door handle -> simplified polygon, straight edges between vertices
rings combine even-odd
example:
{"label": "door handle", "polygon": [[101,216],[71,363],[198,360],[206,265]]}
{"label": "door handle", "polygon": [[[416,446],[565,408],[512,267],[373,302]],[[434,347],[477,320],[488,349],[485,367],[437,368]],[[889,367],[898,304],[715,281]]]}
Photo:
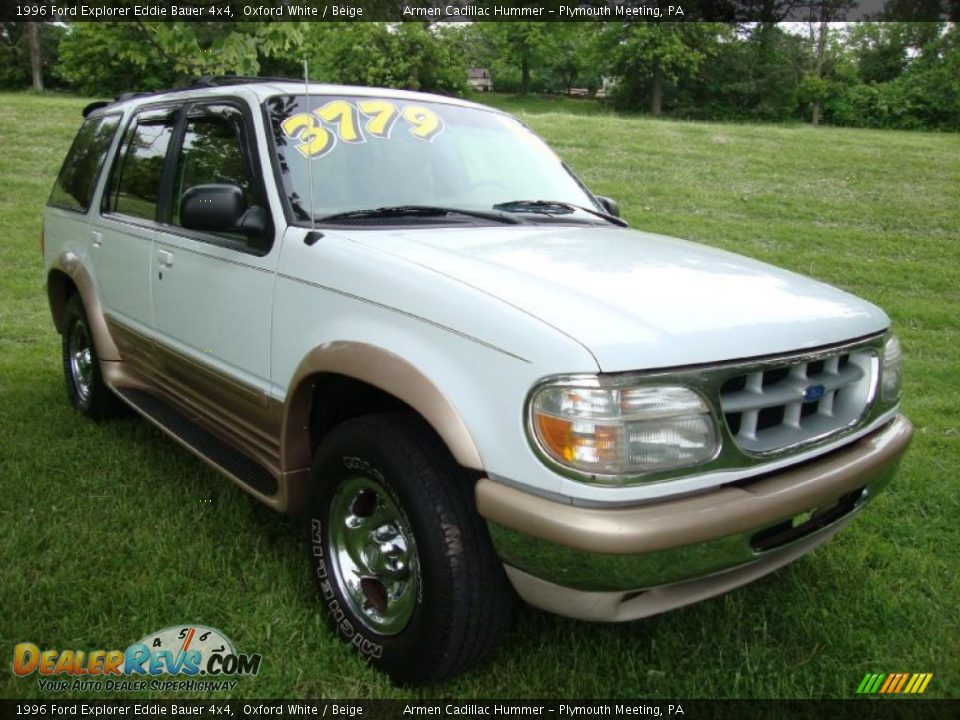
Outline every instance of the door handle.
{"label": "door handle", "polygon": [[158,250],[158,260],[161,267],[168,268],[172,267],[174,256],[172,252],[162,249]]}
{"label": "door handle", "polygon": [[91,243],[94,248],[100,248],[102,245],[102,233],[95,231],[91,231]]}

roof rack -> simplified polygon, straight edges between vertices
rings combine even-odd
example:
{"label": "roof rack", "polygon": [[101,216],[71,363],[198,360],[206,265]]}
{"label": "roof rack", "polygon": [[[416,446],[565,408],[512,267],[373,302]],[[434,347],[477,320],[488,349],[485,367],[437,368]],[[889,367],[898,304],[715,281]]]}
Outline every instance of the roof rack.
{"label": "roof rack", "polygon": [[146,92],[133,92],[128,92],[120,94],[116,97],[115,102],[123,102],[140,97],[143,97],[168,91]]}
{"label": "roof rack", "polygon": [[211,75],[207,76],[202,76],[195,80],[189,87],[193,88],[206,87],[213,87],[270,82],[294,82],[303,83],[302,78],[298,79],[283,77],[268,77],[246,76],[222,75]]}
{"label": "roof rack", "polygon": [[279,77],[265,77],[222,75],[208,75],[197,78],[186,85],[155,91],[134,91],[122,93],[112,101],[98,101],[90,104],[83,109],[83,117],[87,117],[90,113],[113,104],[127,101],[133,99],[198,88],[208,88],[270,82],[284,82],[303,83],[302,79]]}

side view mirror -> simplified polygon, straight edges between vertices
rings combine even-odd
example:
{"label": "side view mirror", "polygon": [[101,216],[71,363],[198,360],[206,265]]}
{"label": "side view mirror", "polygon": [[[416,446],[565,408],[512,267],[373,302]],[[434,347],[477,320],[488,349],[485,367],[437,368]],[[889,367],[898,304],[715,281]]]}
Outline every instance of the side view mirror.
{"label": "side view mirror", "polygon": [[620,217],[620,212],[619,205],[616,201],[609,197],[603,196],[596,196],[596,198],[607,213],[608,214],[614,217]]}
{"label": "side view mirror", "polygon": [[270,221],[269,214],[265,208],[256,205],[251,207],[245,212],[237,223],[236,230],[250,238],[262,238],[266,235]]}
{"label": "side view mirror", "polygon": [[243,192],[239,186],[227,184],[209,184],[190,187],[183,194],[180,205],[180,219],[183,226],[189,229],[211,232],[223,232],[227,231],[244,232],[239,226],[247,213],[247,203]]}

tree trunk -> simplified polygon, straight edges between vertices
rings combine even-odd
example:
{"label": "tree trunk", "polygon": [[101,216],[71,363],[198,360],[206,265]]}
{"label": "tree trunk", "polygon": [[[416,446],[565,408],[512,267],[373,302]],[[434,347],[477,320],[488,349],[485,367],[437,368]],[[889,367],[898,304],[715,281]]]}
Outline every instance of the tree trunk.
{"label": "tree trunk", "polygon": [[660,116],[662,112],[663,74],[663,72],[659,58],[655,58],[653,62],[653,80],[651,96],[650,112],[654,116]]}
{"label": "tree trunk", "polygon": [[[815,70],[817,79],[821,79],[823,75],[823,68],[825,57],[825,50],[828,28],[827,22],[824,14],[822,10],[818,30],[816,49],[816,66]],[[815,127],[819,126],[821,113],[821,102],[819,97],[812,102],[812,125]]]}
{"label": "tree trunk", "polygon": [[39,32],[39,24],[35,22],[28,22],[28,36],[32,75],[32,86],[35,91],[43,91],[42,57],[41,50]]}
{"label": "tree trunk", "polygon": [[530,84],[530,63],[529,58],[526,54],[522,57],[521,64],[521,94],[526,96],[529,92]]}
{"label": "tree trunk", "polygon": [[776,23],[770,22],[760,22],[756,30],[758,41],[757,47],[760,66],[765,66],[769,61],[772,50],[772,42],[773,34],[776,28]]}

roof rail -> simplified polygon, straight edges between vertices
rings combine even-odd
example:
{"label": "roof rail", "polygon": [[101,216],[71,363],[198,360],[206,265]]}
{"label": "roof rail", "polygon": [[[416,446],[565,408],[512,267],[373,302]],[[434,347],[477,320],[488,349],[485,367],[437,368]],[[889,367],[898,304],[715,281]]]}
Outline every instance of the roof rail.
{"label": "roof rail", "polygon": [[[154,92],[135,92],[128,92],[120,94],[116,97],[115,102],[123,102],[140,97],[142,97],[160,93]],[[166,92],[165,90],[160,92]]]}
{"label": "roof rail", "polygon": [[290,82],[301,83],[302,79],[278,77],[264,77],[219,75],[207,75],[195,79],[188,84],[177,87],[154,91],[134,91],[122,93],[113,100],[93,103],[84,108],[83,115],[85,117],[96,110],[114,103],[121,103],[132,99],[198,88],[208,88],[266,82]]}

